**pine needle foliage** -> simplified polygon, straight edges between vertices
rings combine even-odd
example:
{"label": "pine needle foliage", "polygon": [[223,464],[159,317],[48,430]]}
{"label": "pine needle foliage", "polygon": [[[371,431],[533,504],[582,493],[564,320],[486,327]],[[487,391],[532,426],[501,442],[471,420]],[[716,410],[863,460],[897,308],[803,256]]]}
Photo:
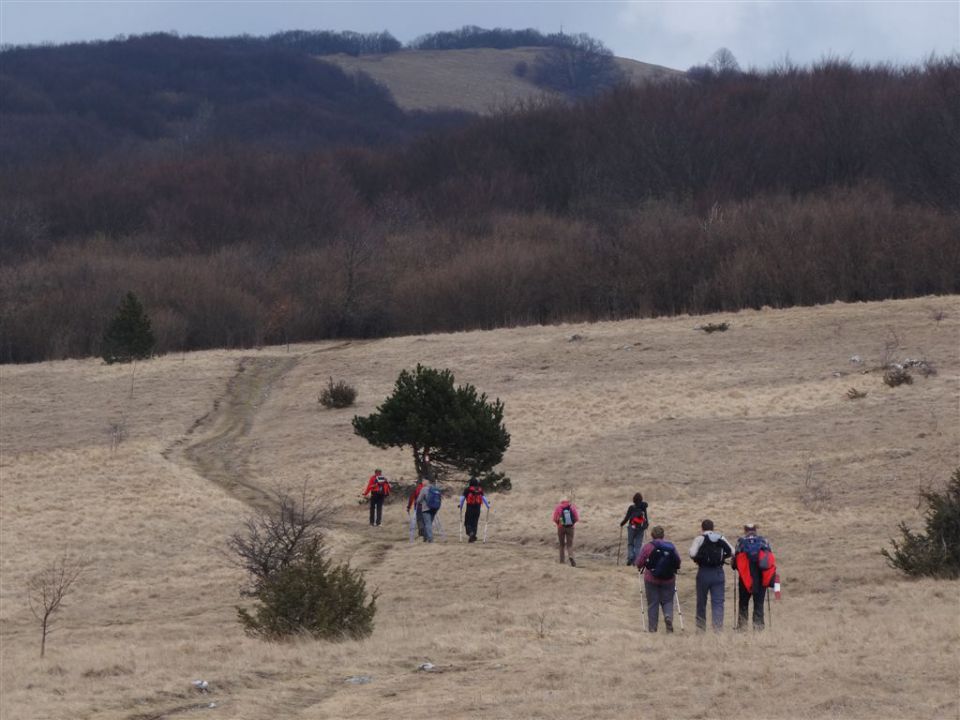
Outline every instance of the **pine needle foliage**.
{"label": "pine needle foliage", "polygon": [[148,358],[152,355],[155,342],[150,320],[139,300],[133,292],[128,292],[122,301],[103,338],[101,356],[109,364],[131,362],[135,360]]}
{"label": "pine needle foliage", "polygon": [[950,579],[960,578],[960,466],[953,473],[944,492],[939,492],[929,489],[920,492],[921,499],[927,506],[925,514],[926,533],[914,533],[902,521],[899,526],[902,540],[891,540],[893,547],[892,552],[884,548],[881,552],[891,566],[910,576],[926,576]]}
{"label": "pine needle foliage", "polygon": [[270,640],[279,640],[296,635],[308,635],[317,639],[332,640],[355,639],[367,636],[372,632],[376,606],[376,592],[368,597],[362,571],[350,568],[347,563],[336,565],[324,555],[323,547],[317,538],[309,542],[301,557],[277,570],[261,582],[257,594],[258,602],[252,612],[238,607],[238,617],[248,634]]}
{"label": "pine needle foliage", "polygon": [[501,461],[510,441],[510,436],[503,424],[504,405],[499,399],[491,402],[471,384],[455,386],[453,373],[449,370],[438,370],[418,364],[414,371],[402,370],[396,382],[393,393],[377,408],[377,412],[365,417],[355,416],[352,422],[355,432],[375,446],[381,448],[410,446],[418,476],[427,476],[429,464],[460,470],[476,475],[487,473]]}

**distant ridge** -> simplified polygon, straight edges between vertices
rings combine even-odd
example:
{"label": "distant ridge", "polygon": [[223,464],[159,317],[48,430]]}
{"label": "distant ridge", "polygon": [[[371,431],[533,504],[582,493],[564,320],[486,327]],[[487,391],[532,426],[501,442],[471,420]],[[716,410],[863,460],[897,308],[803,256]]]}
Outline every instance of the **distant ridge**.
{"label": "distant ridge", "polygon": [[[451,109],[483,114],[523,101],[545,96],[556,97],[560,95],[535,85],[528,74],[523,78],[514,73],[519,63],[532,67],[537,57],[549,49],[541,47],[504,49],[479,48],[455,50],[407,50],[386,54],[353,56],[345,54],[317,56],[321,60],[333,63],[348,73],[363,72],[390,90],[397,104],[405,110],[428,110]],[[616,63],[630,82],[636,84],[684,76],[682,72],[661,66],[624,58],[615,58]]]}

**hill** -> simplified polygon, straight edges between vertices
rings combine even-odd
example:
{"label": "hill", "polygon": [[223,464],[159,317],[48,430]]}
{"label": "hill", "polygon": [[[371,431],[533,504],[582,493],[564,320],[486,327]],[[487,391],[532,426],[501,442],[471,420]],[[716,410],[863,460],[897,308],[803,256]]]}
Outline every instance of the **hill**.
{"label": "hill", "polygon": [[[259,352],[207,351],[120,367],[84,359],[5,367],[0,387],[3,471],[0,535],[0,715],[5,717],[138,718],[174,716],[320,718],[408,717],[428,706],[436,717],[505,718],[614,717],[637,711],[668,717],[769,718],[956,717],[958,656],[957,581],[904,580],[879,555],[900,522],[921,526],[915,491],[922,484],[942,485],[959,462],[960,296],[721,314],[731,329],[709,335],[694,329],[704,318],[682,317],[265,348]],[[399,370],[420,362],[453,369],[458,379],[504,400],[512,443],[502,468],[513,478],[514,491],[494,496],[487,544],[457,544],[454,502],[444,503],[445,542],[409,545],[402,502],[386,506],[384,527],[371,529],[356,498],[373,466],[410,478],[408,453],[376,450],[351,433],[350,417],[371,411],[390,390]],[[335,509],[330,535],[333,554],[363,569],[380,595],[375,632],[363,642],[266,644],[244,637],[234,614],[241,577],[220,552],[225,539],[270,492],[304,486]],[[755,521],[776,549],[785,590],[765,634],[734,634],[729,628],[721,635],[693,633],[693,576],[686,562],[678,584],[686,631],[652,636],[641,631],[636,571],[615,565],[619,520],[637,490],[650,502],[651,519],[685,550],[706,515],[730,538],[745,521]],[[43,662],[38,659],[39,632],[22,596],[28,576],[66,550],[93,560],[61,615]],[[571,494],[582,510],[577,568],[557,564],[549,513],[560,494]],[[875,369],[883,356],[927,358],[940,373],[899,388],[885,387]],[[331,375],[360,389],[357,408],[324,412],[315,397]],[[190,682],[208,680],[213,694],[198,697]],[[850,386],[868,393],[859,401],[845,399]],[[351,676],[370,676],[368,685],[345,682]],[[426,661],[441,672],[416,671]]]}
{"label": "hill", "polygon": [[[388,89],[402,109],[428,111],[451,109],[483,114],[514,107],[517,103],[528,102],[544,97],[557,99],[558,93],[546,90],[533,82],[531,68],[546,50],[542,48],[518,48],[504,49],[477,48],[452,50],[409,50],[388,54],[351,56],[344,54],[323,56],[322,60],[333,63],[351,73],[362,72]],[[634,84],[682,77],[683,73],[660,66],[617,57],[615,62],[629,82]],[[523,68],[523,75],[518,75],[518,64]]]}

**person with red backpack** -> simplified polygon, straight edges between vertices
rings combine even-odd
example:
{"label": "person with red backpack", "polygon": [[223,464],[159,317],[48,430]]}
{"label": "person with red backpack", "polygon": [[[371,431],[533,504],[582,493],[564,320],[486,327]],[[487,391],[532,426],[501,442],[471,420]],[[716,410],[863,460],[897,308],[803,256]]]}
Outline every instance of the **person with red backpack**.
{"label": "person with red backpack", "polygon": [[[424,481],[422,477],[418,477],[417,483],[411,492],[408,499],[407,510],[408,516],[412,508],[414,509],[417,532],[417,536],[424,537],[423,526],[423,518],[420,504],[417,501],[420,494],[424,486]],[[413,540],[413,526],[411,525],[410,534],[411,532],[411,543]]]}
{"label": "person with red backpack", "polygon": [[714,522],[707,518],[701,522],[702,533],[695,538],[689,550],[689,555],[698,567],[696,578],[696,625],[698,630],[706,631],[706,607],[708,594],[710,595],[712,615],[712,626],[715,631],[722,631],[724,616],[724,573],[723,566],[726,560],[733,555],[733,548],[723,535],[714,531]]}
{"label": "person with red backpack", "polygon": [[464,528],[468,536],[468,543],[476,542],[478,525],[482,506],[485,505],[489,512],[490,504],[484,494],[483,488],[479,481],[474,478],[460,497],[458,508],[462,510],[465,504],[466,508],[464,516]]}
{"label": "person with red backpack", "polygon": [[663,527],[655,526],[651,531],[651,541],[643,546],[636,562],[638,571],[643,572],[644,586],[647,604],[648,632],[657,632],[660,609],[662,608],[666,632],[673,633],[673,605],[676,592],[676,573],[681,565],[681,559],[674,544],[664,539],[665,532]]}
{"label": "person with red backpack", "polygon": [[644,544],[646,530],[649,524],[647,513],[648,504],[644,502],[642,494],[638,492],[633,497],[633,504],[629,506],[623,519],[620,524],[621,528],[627,525],[627,565],[634,565],[637,557]]}
{"label": "person with red backpack", "polygon": [[757,534],[757,526],[753,523],[747,523],[744,527],[744,536],[738,539],[732,563],[733,567],[737,574],[739,607],[737,629],[746,630],[749,600],[753,599],[753,625],[756,630],[764,630],[764,602],[767,588],[772,585],[777,575],[775,556],[768,541],[764,537]]}
{"label": "person with red backpack", "polygon": [[579,513],[574,505],[565,496],[554,509],[552,519],[557,528],[559,548],[559,563],[565,563],[565,551],[569,558],[570,566],[577,567],[573,552],[574,532],[574,527],[580,518]]}
{"label": "person with red backpack", "polygon": [[370,496],[370,507],[369,520],[371,526],[380,526],[382,521],[382,510],[385,497],[390,494],[390,483],[378,467],[370,478],[366,487],[363,492],[363,496]]}

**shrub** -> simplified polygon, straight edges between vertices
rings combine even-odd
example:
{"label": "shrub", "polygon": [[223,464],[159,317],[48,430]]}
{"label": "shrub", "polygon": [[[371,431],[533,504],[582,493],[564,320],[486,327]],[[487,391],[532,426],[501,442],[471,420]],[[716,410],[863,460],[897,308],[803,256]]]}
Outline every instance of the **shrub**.
{"label": "shrub", "polygon": [[719,323],[709,323],[700,327],[704,332],[710,334],[716,332],[724,332],[729,329],[729,324],[725,322]]}
{"label": "shrub", "polygon": [[238,617],[248,634],[271,640],[279,640],[292,635],[305,634],[321,639],[361,638],[372,631],[376,605],[376,593],[368,596],[361,571],[350,568],[348,563],[335,565],[325,555],[321,525],[325,513],[317,503],[308,500],[305,491],[298,499],[284,493],[273,511],[262,511],[247,521],[245,529],[229,538],[228,546],[249,576],[249,586],[241,593],[257,599],[253,610],[237,607]]}
{"label": "shrub", "polygon": [[119,362],[129,362],[150,357],[154,347],[155,341],[149,318],[146,314],[142,305],[133,292],[128,292],[120,305],[103,338],[101,355],[108,364]]}
{"label": "shrub", "polygon": [[330,376],[328,385],[319,395],[318,402],[326,408],[336,408],[336,409],[348,407],[353,404],[357,396],[357,390],[343,381],[334,382]]}
{"label": "shrub", "polygon": [[881,553],[892,567],[910,576],[926,576],[953,579],[960,577],[960,466],[953,473],[944,492],[937,492],[928,489],[921,491],[920,498],[927,506],[925,516],[926,534],[912,533],[903,521],[899,526],[902,536],[901,541],[891,540],[893,547],[892,552],[882,548]]}
{"label": "shrub", "polygon": [[238,608],[238,616],[248,634],[271,640],[279,640],[295,634],[307,634],[315,638],[333,640],[364,637],[372,633],[376,604],[376,592],[368,598],[362,572],[351,568],[347,563],[335,565],[325,555],[320,541],[316,538],[308,543],[302,556],[271,575],[261,584],[256,596],[259,602],[252,613],[244,608]]}
{"label": "shrub", "polygon": [[517,62],[514,66],[513,71],[513,75],[520,78],[524,78],[527,74],[528,68],[528,63],[522,60]]}
{"label": "shrub", "polygon": [[903,384],[912,384],[913,380],[912,376],[906,368],[898,365],[890,365],[885,369],[883,377],[883,382],[890,387],[896,387]]}

